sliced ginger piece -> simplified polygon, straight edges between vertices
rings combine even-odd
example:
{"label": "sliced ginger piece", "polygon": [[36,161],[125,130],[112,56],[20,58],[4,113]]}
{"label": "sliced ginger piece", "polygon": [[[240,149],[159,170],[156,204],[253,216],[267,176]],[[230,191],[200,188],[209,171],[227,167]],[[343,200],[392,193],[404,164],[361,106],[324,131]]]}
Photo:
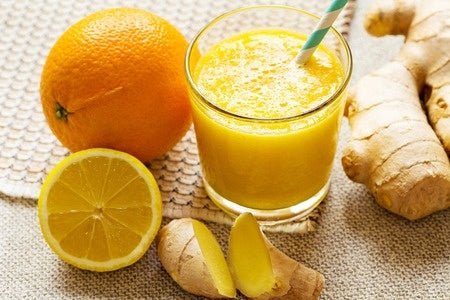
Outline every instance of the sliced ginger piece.
{"label": "sliced ginger piece", "polygon": [[236,287],[245,295],[252,298],[259,296],[276,288],[277,282],[273,271],[269,252],[264,237],[258,224],[252,214],[248,213],[244,213],[237,217],[231,229],[229,240],[228,254],[227,257],[229,264],[230,270],[235,280]]}
{"label": "sliced ginger piece", "polygon": [[318,299],[324,285],[324,279],[323,275],[316,271],[307,267],[292,259],[271,244],[262,231],[253,215],[249,213],[245,213],[237,217],[231,230],[228,251],[228,262],[237,287],[242,293],[248,297],[260,300],[271,299],[290,299],[303,300]]}
{"label": "sliced ginger piece", "polygon": [[211,231],[202,223],[189,217],[172,221],[161,229],[157,237],[158,245],[158,256],[163,266],[170,275],[184,290],[197,295],[213,298],[232,298],[236,297],[236,289],[221,248]]}
{"label": "sliced ginger piece", "polygon": [[198,241],[200,248],[211,273],[213,279],[220,294],[229,297],[236,297],[236,289],[233,280],[229,271],[228,266],[220,246],[211,231],[201,222],[194,220],[192,223],[195,235]]}

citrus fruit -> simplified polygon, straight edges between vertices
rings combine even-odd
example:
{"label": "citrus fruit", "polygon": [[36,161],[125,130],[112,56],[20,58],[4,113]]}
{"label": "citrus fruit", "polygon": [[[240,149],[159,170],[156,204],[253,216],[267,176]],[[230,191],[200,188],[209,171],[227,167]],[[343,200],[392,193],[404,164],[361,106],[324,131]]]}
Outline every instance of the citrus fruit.
{"label": "citrus fruit", "polygon": [[50,128],[63,145],[73,152],[85,149],[99,147],[120,150],[131,154],[141,160],[147,162],[167,152],[181,139],[189,128],[191,123],[190,106],[183,68],[184,55],[187,48],[187,42],[184,36],[166,20],[148,11],[135,8],[113,8],[94,13],[84,18],[67,29],[52,47],[45,62],[41,77],[40,93],[43,111]]}
{"label": "citrus fruit", "polygon": [[148,249],[160,227],[162,215],[162,206],[160,193],[156,181],[148,169],[136,158],[121,151],[97,148],[80,151],[70,155],[57,164],[47,177],[42,187],[38,203],[38,214],[42,233],[48,244],[59,257],[68,263],[83,269],[98,271],[111,271],[127,266],[137,261]]}

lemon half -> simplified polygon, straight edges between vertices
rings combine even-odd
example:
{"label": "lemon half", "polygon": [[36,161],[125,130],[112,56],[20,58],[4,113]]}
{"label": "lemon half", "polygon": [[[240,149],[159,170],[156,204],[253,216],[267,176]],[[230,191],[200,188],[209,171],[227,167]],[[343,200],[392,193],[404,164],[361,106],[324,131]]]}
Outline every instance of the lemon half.
{"label": "lemon half", "polygon": [[47,177],[42,187],[38,203],[38,214],[42,233],[45,239],[54,252],[63,260],[70,264],[80,268],[95,271],[112,271],[133,264],[145,254],[160,228],[162,216],[162,203],[158,185],[149,170],[136,158],[126,153],[109,149],[96,148],[81,151],[70,155],[57,164]]}

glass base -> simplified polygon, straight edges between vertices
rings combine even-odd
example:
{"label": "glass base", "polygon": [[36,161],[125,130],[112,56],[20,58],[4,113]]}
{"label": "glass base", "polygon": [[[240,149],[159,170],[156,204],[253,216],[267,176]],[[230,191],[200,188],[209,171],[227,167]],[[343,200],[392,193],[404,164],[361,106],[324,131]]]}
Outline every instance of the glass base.
{"label": "glass base", "polygon": [[241,214],[241,213],[248,212],[252,213],[261,225],[273,225],[290,222],[308,215],[317,207],[326,196],[329,190],[330,185],[330,181],[329,179],[322,189],[317,193],[308,199],[290,207],[266,210],[267,209],[258,209],[242,206],[231,201],[223,197],[212,188],[204,178],[203,180],[207,194],[216,205],[225,212],[234,218]]}

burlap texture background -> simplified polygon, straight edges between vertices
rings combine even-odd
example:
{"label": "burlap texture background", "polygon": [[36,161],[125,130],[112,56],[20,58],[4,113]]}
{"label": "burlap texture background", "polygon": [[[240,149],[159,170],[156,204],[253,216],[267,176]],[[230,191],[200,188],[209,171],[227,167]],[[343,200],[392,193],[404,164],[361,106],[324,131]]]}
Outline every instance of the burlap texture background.
{"label": "burlap texture background", "polygon": [[[41,236],[36,211],[36,198],[42,181],[49,169],[67,154],[67,150],[58,144],[47,128],[39,108],[39,78],[43,62],[52,44],[68,26],[91,11],[121,5],[141,7],[152,10],[171,21],[189,38],[211,18],[230,8],[257,3],[291,4],[320,14],[329,2],[312,0],[298,1],[203,1],[199,0],[97,1],[7,0],[0,2],[0,227],[0,299],[195,299],[199,298],[182,291],[170,278],[158,261],[154,244],[141,260],[129,267],[111,273],[96,273],[80,270],[64,263],[55,256]],[[334,167],[331,191],[312,219],[285,226],[267,234],[274,244],[294,258],[324,274],[326,283],[320,299],[450,299],[450,214],[448,210],[433,215],[417,222],[410,222],[389,213],[377,206],[365,188],[348,180],[340,167],[339,156],[350,132],[344,121],[337,159]],[[207,198],[198,179],[198,163],[196,159],[195,138],[191,131],[176,147],[165,156],[152,162],[150,168],[158,179],[165,201],[164,205],[165,223],[175,217],[190,216],[205,219],[225,250],[229,231],[229,219],[214,207]],[[401,39],[375,39],[366,35],[362,28],[362,16],[366,7],[373,0],[360,0],[350,29],[349,42],[353,50],[355,66],[353,81],[392,57],[398,49]],[[348,19],[343,19],[336,25],[344,32]],[[182,186],[181,192],[173,186]],[[200,200],[193,205],[192,198]]]}

